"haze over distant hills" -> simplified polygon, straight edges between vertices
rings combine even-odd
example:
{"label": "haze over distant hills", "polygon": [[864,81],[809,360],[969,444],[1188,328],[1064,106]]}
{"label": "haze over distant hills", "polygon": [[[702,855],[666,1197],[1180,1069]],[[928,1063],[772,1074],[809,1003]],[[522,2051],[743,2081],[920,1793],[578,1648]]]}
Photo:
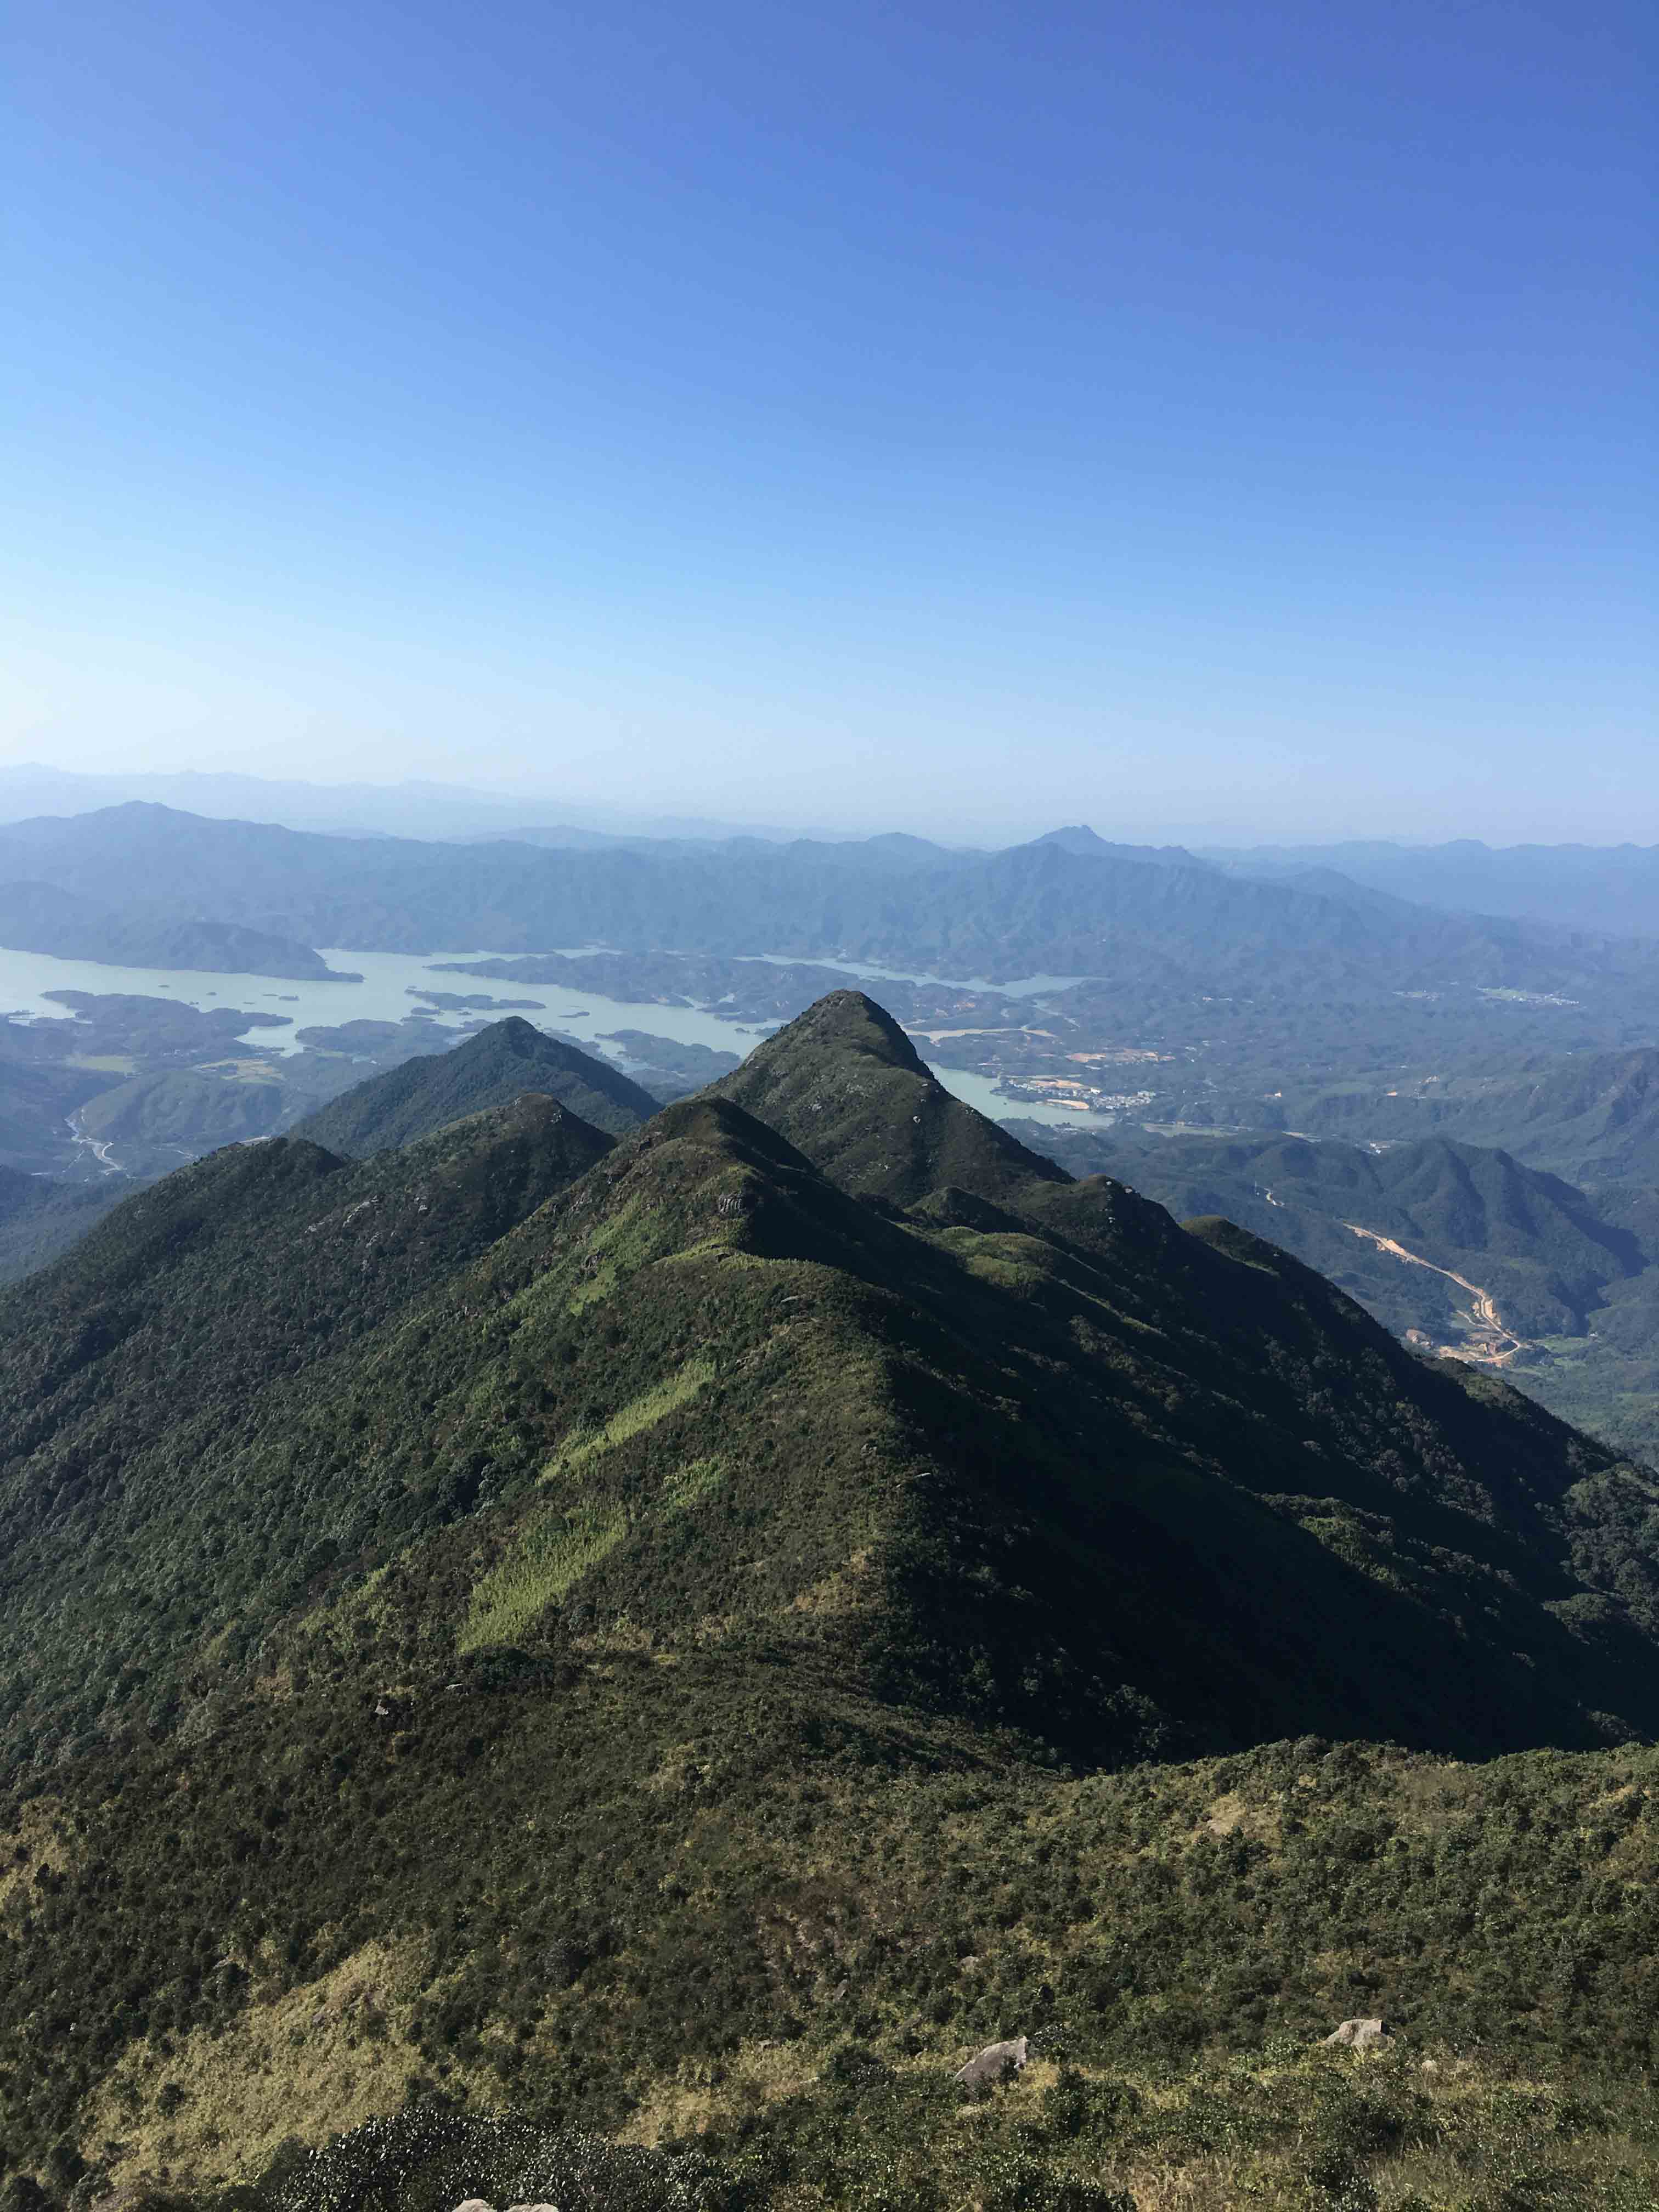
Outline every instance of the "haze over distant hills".
{"label": "haze over distant hills", "polygon": [[[26,763],[0,767],[0,823],[87,813],[137,800],[204,817],[344,836],[385,836],[429,841],[516,839],[556,850],[730,842],[899,844],[939,855],[1027,842],[906,836],[884,840],[838,830],[760,826],[568,803],[552,795],[486,790],[414,778],[398,783],[325,784],[221,771],[86,775]],[[1274,845],[1206,842],[1188,848],[1103,839],[1086,830],[1053,833],[1056,842],[1146,861],[1159,856],[1352,899],[1358,886],[1427,907],[1619,934],[1659,935],[1659,846],[1529,843],[1499,848],[1467,838],[1428,844],[1363,839]]]}
{"label": "haze over distant hills", "polygon": [[115,910],[88,896],[43,883],[0,882],[0,946],[99,963],[324,981],[337,974],[310,946],[258,929],[181,912],[178,904],[167,905],[163,886],[152,886],[150,897]]}
{"label": "haze over distant hills", "polygon": [[1300,981],[1407,988],[1454,978],[1497,987],[1554,988],[1595,968],[1596,956],[1512,921],[1449,915],[1402,902],[1387,907],[1228,874],[1176,848],[1115,848],[1087,831],[1065,830],[994,854],[957,854],[907,839],[775,845],[750,838],[720,847],[548,850],[508,841],[472,845],[325,836],[134,803],[73,817],[35,819],[0,829],[0,878],[43,883],[81,896],[137,901],[166,881],[184,909],[316,945],[416,951],[447,948],[536,951],[598,940],[625,948],[840,956],[961,975],[1133,973],[1139,985],[1152,962],[1169,988],[1233,988],[1260,975],[1265,962],[1293,961]]}
{"label": "haze over distant hills", "polygon": [[527,832],[539,839],[597,845],[641,838],[706,840],[746,835],[782,837],[790,832],[648,813],[570,805],[548,794],[503,793],[417,779],[392,783],[318,783],[221,771],[82,774],[29,763],[0,766],[0,823],[46,815],[71,815],[134,801],[162,804],[203,816],[272,823],[332,834],[384,834],[433,840]]}
{"label": "haze over distant hills", "polygon": [[1659,846],[1522,845],[1495,848],[1476,840],[1460,839],[1437,845],[1407,845],[1380,841],[1354,841],[1322,845],[1204,848],[1204,857],[1231,872],[1310,887],[1328,872],[1373,890],[1437,908],[1525,919],[1554,926],[1628,935],[1659,935]]}

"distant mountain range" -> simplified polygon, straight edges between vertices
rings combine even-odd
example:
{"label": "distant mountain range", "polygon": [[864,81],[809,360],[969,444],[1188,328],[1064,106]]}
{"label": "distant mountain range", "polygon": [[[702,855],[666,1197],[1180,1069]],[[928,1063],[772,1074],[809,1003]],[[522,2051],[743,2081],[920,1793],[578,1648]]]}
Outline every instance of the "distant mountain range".
{"label": "distant mountain range", "polygon": [[[85,775],[27,763],[0,767],[0,824],[40,817],[78,815],[137,800],[210,817],[339,835],[436,840],[507,839],[560,850],[738,841],[874,844],[881,840],[559,803],[551,799],[409,778],[396,784],[326,784],[224,772]],[[1327,843],[1158,848],[1121,842],[1109,849],[1145,860],[1160,854],[1345,899],[1367,890],[1415,904],[1616,935],[1659,936],[1659,845],[1524,845],[1495,848],[1469,838],[1423,845],[1358,839]],[[965,848],[909,836],[891,841],[940,854]]]}
{"label": "distant mountain range", "polygon": [[1231,876],[1178,850],[1112,848],[1087,830],[1068,830],[993,855],[954,854],[908,839],[777,845],[750,839],[706,848],[555,850],[508,842],[473,846],[323,836],[240,822],[220,822],[137,803],[71,817],[39,819],[0,829],[0,882],[42,884],[78,897],[139,905],[166,883],[178,910],[311,945],[410,951],[459,949],[539,951],[599,941],[627,949],[839,957],[957,975],[1005,979],[1037,972],[1121,975],[1127,987],[1232,989],[1288,967],[1302,988],[1399,990],[1446,981],[1553,991],[1596,969],[1597,953],[1519,924]]}
{"label": "distant mountain range", "polygon": [[1204,848],[1204,857],[1227,871],[1310,889],[1335,875],[1373,891],[1444,909],[1506,916],[1558,927],[1632,936],[1659,936],[1659,846],[1524,845],[1495,848],[1471,839],[1431,846],[1407,846],[1385,842],[1352,841],[1322,846]]}
{"label": "distant mountain range", "polygon": [[106,964],[244,974],[312,981],[339,980],[339,975],[308,946],[264,931],[195,915],[184,909],[174,885],[173,905],[157,899],[155,885],[117,912],[102,902],[48,883],[0,881],[0,946]]}
{"label": "distant mountain range", "polygon": [[1645,1047],[1619,1053],[1586,1053],[1486,1075],[1403,1086],[1394,1092],[1334,1087],[1316,1091],[1293,1103],[1296,1119],[1315,1132],[1336,1135],[1357,1130],[1373,1141],[1413,1140],[1431,1131],[1463,1143],[1503,1146],[1527,1163],[1576,1182],[1631,1179],[1659,1182],[1659,1047]]}
{"label": "distant mountain range", "polygon": [[707,841],[744,835],[786,837],[790,831],[750,829],[709,820],[563,805],[547,794],[503,793],[418,779],[385,783],[320,783],[225,772],[78,774],[31,763],[0,766],[0,823],[46,815],[73,815],[133,801],[161,804],[210,817],[229,818],[337,834],[451,839],[520,833],[538,841],[598,845],[641,839]]}

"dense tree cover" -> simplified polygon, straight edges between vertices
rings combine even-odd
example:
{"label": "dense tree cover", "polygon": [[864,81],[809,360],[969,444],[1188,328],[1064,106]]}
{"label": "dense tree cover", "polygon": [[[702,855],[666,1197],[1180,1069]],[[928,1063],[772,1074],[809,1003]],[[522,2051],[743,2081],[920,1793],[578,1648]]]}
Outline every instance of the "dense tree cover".
{"label": "dense tree cover", "polygon": [[44,883],[10,880],[0,884],[0,943],[9,948],[112,964],[258,975],[319,981],[336,974],[310,945],[242,925],[199,918],[183,906],[157,902],[152,885],[116,911],[102,902]]}
{"label": "dense tree cover", "polygon": [[[1015,1125],[1023,1138],[1078,1173],[1110,1172],[1177,1215],[1221,1214],[1295,1254],[1346,1291],[1398,1334],[1502,1356],[1505,1377],[1558,1413],[1650,1464],[1659,1464],[1659,1200],[1651,1186],[1626,1179],[1577,1188],[1497,1152],[1434,1138],[1379,1149],[1292,1137],[1149,1137],[1143,1130],[1058,1131],[1029,1121]],[[1488,1293],[1499,1317],[1497,1329],[1478,1309],[1468,1285]],[[1427,1265],[1415,1266],[1375,1240],[1384,1237]]]}
{"label": "dense tree cover", "polygon": [[[1267,2043],[1382,2008],[1429,2050],[1527,2046],[1565,2075],[1649,2061],[1653,1753],[1587,1747],[1659,1731],[1659,1577],[1650,1528],[1659,1485],[1497,1383],[1417,1360],[1321,1278],[1225,1222],[1189,1228],[1111,1179],[1073,1182],[944,1096],[879,1008],[839,993],[720,1085],[615,1142],[536,1096],[361,1164],[295,1139],[220,1153],[135,1199],[0,1307],[0,1727],[11,1792],[0,1810],[0,2143],[60,2197],[86,2163],[198,2192],[270,2168],[262,2203],[368,2205],[402,2139],[352,2132],[407,2106],[440,2162],[459,2142],[494,2188],[491,2142],[442,2118],[512,2109],[514,2155],[581,2158],[570,2131],[672,2143],[701,2128],[708,2172],[666,2154],[633,2179],[737,2203],[1150,2204],[1148,2175],[1208,2162],[1214,2204],[1249,2171],[1327,2204],[1410,2171],[1437,2205],[1555,2171],[1606,2193],[1650,2154],[1565,2090],[1504,2087],[1503,2057],[1434,2087],[1340,2071]],[[977,2041],[1028,2032],[1047,2072],[962,2120],[947,2076]],[[1481,2166],[1480,2101],[1510,2114],[1510,2168]],[[346,2137],[320,2167],[282,2143]]]}
{"label": "dense tree cover", "polygon": [[270,1133],[282,1116],[286,1102],[279,1083],[256,1076],[230,1081],[184,1069],[138,1076],[98,1094],[82,1110],[79,1125],[89,1138],[143,1147],[173,1146],[186,1146],[191,1152]]}
{"label": "dense tree cover", "polygon": [[411,1143],[469,1115],[502,1105],[529,1091],[554,1097],[589,1123],[617,1135],[653,1115],[659,1101],[614,1066],[514,1016],[496,1023],[457,1048],[371,1078],[338,1097],[297,1126],[295,1133],[347,1157],[362,1158]]}
{"label": "dense tree cover", "polygon": [[0,1285],[15,1279],[42,1266],[82,1236],[105,1212],[127,1193],[117,1183],[104,1190],[94,1185],[75,1187],[0,1165]]}
{"label": "dense tree cover", "polygon": [[[350,1348],[605,1153],[611,1140],[553,1102],[532,1096],[382,1161],[350,1164],[301,1139],[226,1150],[129,1200],[66,1257],[0,1298],[4,1383],[0,1389],[0,1644],[5,1648],[3,1727],[13,1741],[46,1724],[37,1751],[95,1724],[102,1709],[141,1701],[159,1718],[177,1705],[180,1667],[198,1645],[207,1616],[228,1631],[258,1587],[279,1607],[324,1567],[362,1501],[328,1480],[326,1459],[302,1482],[279,1480],[268,1492],[223,1478],[227,1462],[240,1454],[262,1467],[289,1466],[280,1442],[316,1401]],[[463,1468],[452,1486],[470,1498],[477,1480]],[[258,1620],[243,1620],[237,1650],[257,1635]]]}

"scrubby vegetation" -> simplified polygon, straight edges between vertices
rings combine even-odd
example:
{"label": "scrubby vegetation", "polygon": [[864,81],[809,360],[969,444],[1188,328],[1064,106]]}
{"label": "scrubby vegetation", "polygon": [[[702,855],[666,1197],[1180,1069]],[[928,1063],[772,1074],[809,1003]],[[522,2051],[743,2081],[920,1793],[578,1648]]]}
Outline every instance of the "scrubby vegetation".
{"label": "scrubby vegetation", "polygon": [[[1316,1276],[1224,1222],[1187,1231],[1115,1182],[1073,1183],[946,1101],[878,1009],[842,994],[728,1081],[616,1143],[537,1097],[360,1164],[283,1139],[169,1177],[0,1309],[4,1796],[0,1802],[0,2147],[47,2202],[89,2204],[109,2182],[173,2203],[305,2212],[547,2194],[559,2205],[1174,2211],[1244,2203],[1472,2212],[1648,2203],[1659,2154],[1638,2094],[1659,2035],[1659,1753],[1623,1739],[1659,1732],[1653,1482],[1495,1383],[1417,1361]],[[964,2105],[950,2076],[983,2043],[1024,2033],[1035,2058],[1018,2080]],[[1315,2047],[1346,2016],[1383,2014],[1399,2041],[1358,2057]]]}
{"label": "scrubby vegetation", "polygon": [[[224,1716],[217,1734],[138,1759],[103,1796],[88,1774],[23,1807],[26,1852],[5,1904],[9,2128],[46,2172],[81,2159],[202,2191],[294,2168],[293,2129],[360,2126],[378,2111],[515,2115],[509,2148],[580,2134],[702,2153],[720,2182],[714,2204],[1091,2204],[1127,2191],[1138,2205],[1642,2205],[1659,2184],[1659,2139],[1643,2094],[1659,2022],[1651,1990],[1659,1759],[1652,1752],[1522,1756],[1483,1767],[1305,1740],[1224,1760],[1079,1778],[1043,1771],[988,1738],[781,1682],[765,1663],[680,1662],[618,1644],[560,1668],[480,1654],[457,1688],[350,1689],[351,1674]],[[949,2076],[981,2043],[1028,2033],[1035,2063],[1012,2091],[964,2106]],[[1399,2035],[1382,2054],[1324,2053],[1316,2041],[1344,2016],[1382,2012]],[[473,2164],[437,2169],[459,2197],[513,2186],[472,2135]],[[54,2032],[64,2045],[56,2081],[14,2063]],[[424,2197],[275,2196],[271,2203],[421,2203]]]}

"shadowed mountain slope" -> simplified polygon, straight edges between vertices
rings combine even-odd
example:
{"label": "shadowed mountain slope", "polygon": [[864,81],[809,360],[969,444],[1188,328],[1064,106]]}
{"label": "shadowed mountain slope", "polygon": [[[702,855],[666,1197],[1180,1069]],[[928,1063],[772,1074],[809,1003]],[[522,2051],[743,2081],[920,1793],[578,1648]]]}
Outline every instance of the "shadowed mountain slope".
{"label": "shadowed mountain slope", "polygon": [[[1638,1273],[1648,1264],[1639,1239],[1605,1217],[1595,1197],[1552,1175],[1525,1167],[1505,1152],[1433,1138],[1376,1150],[1279,1134],[1270,1138],[1153,1137],[1137,1132],[1056,1133],[1022,1125],[1033,1145],[1047,1138],[1055,1158],[1075,1173],[1094,1168],[1116,1176],[1177,1216],[1224,1215],[1289,1250],[1358,1297],[1395,1328],[1436,1327],[1468,1293],[1432,1269],[1449,1269],[1492,1291],[1510,1327],[1523,1336],[1579,1333],[1610,1285]],[[1430,1265],[1419,1268],[1379,1246],[1384,1237]]]}
{"label": "shadowed mountain slope", "polygon": [[1659,1458],[1659,1195],[1632,1176],[1577,1187],[1497,1151],[1434,1138],[1372,1150],[1328,1139],[1152,1137],[1136,1131],[1056,1132],[1027,1122],[1020,1131],[1075,1171],[1096,1166],[1116,1175],[1177,1215],[1223,1214],[1316,1267],[1401,1336],[1502,1368],[1507,1378],[1561,1417],[1652,1466]]}
{"label": "shadowed mountain slope", "polygon": [[448,1052],[418,1058],[353,1087],[298,1124],[294,1132],[346,1157],[362,1158],[413,1142],[470,1114],[507,1103],[524,1092],[556,1097],[584,1120],[615,1135],[635,1127],[657,1111],[658,1100],[608,1062],[547,1035],[516,1016],[492,1024]]}
{"label": "shadowed mountain slope", "polygon": [[676,1638],[691,1621],[825,1658],[876,1692],[1040,1734],[1094,1761],[1159,1747],[1239,1744],[1305,1727],[1473,1749],[1659,1727],[1659,1576],[1639,1540],[1656,1486],[1504,1389],[1424,1366],[1316,1275],[1224,1224],[1193,1236],[1119,1183],[1022,1170],[1028,1155],[952,1100],[925,1121],[929,1080],[869,1001],[837,993],[768,1046],[767,1098],[807,1127],[827,1172],[879,1188],[877,1210],[718,1091],[672,1109],[597,1161],[598,1134],[536,1097],[354,1170],[301,1138],[219,1155],[124,1206],[74,1253],[0,1307],[6,1595],[0,1650],[35,1683],[13,1721],[81,1708],[130,1674],[170,1682],[201,1634],[252,1649],[332,1560],[382,1568],[415,1537],[427,1548],[410,1592],[461,1578],[453,1606],[413,1596],[405,1629],[430,1656],[561,1631],[562,1609]]}
{"label": "shadowed mountain slope", "polygon": [[0,1285],[13,1281],[48,1261],[81,1237],[119,1198],[120,1186],[69,1185],[0,1165]]}

